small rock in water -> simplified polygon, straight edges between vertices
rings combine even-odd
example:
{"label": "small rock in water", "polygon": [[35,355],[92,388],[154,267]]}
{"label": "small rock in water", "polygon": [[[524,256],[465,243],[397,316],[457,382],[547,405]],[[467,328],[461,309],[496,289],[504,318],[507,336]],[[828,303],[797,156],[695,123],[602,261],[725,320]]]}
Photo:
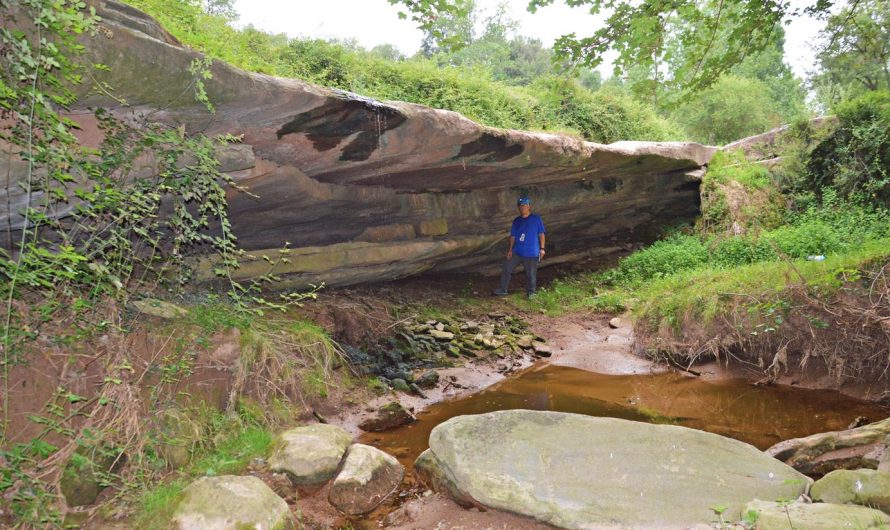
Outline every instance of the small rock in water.
{"label": "small rock in water", "polygon": [[847,427],[847,429],[852,429],[860,427],[869,423],[868,417],[862,416],[857,416]]}
{"label": "small rock in water", "polygon": [[376,416],[362,422],[359,426],[362,430],[370,432],[378,432],[383,431],[407,424],[415,422],[416,418],[398,402],[394,401],[381,406],[378,410]]}
{"label": "small rock in water", "polygon": [[552,351],[550,347],[543,343],[538,341],[533,341],[532,346],[536,355],[543,357],[549,357],[552,355]]}

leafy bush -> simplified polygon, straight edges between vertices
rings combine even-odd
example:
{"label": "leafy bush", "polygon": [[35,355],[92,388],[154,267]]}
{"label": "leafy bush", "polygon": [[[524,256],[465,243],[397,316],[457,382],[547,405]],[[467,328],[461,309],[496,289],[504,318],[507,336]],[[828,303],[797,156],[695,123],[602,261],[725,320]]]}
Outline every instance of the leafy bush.
{"label": "leafy bush", "polygon": [[714,85],[700,93],[690,102],[682,106],[674,113],[674,117],[696,141],[714,145],[723,145],[736,140],[768,130],[781,124],[782,119],[777,108],[769,108],[775,105],[769,87],[760,80],[728,75],[720,78]]}
{"label": "leafy bush", "polygon": [[722,240],[711,249],[710,263],[722,267],[729,267],[776,259],[777,255],[771,246],[764,241],[753,237],[740,236]]}
{"label": "leafy bush", "polygon": [[801,258],[811,255],[818,255],[833,254],[843,250],[842,238],[832,226],[817,220],[808,220],[798,225],[782,227],[764,235],[763,239],[789,257],[796,258]]}
{"label": "leafy bush", "polygon": [[665,277],[680,271],[696,268],[708,262],[708,250],[698,237],[686,235],[676,235],[668,239],[656,242],[651,246],[636,252],[621,260],[608,279],[618,284],[637,284],[655,278]]}
{"label": "leafy bush", "polygon": [[807,170],[795,184],[795,191],[810,191],[819,194],[826,189],[832,189],[842,198],[846,198],[890,208],[890,91],[877,91],[841,104],[836,108],[839,124],[833,134],[821,142],[812,152],[807,166]]}
{"label": "leafy bush", "polygon": [[638,101],[614,88],[605,88],[595,92],[588,91],[575,80],[554,76],[537,78],[525,91],[533,102],[533,107],[542,129],[567,128],[576,131],[587,140],[604,143],[633,139],[657,141],[677,139],[682,136],[677,127],[658,115],[651,107]]}
{"label": "leafy bush", "polygon": [[763,165],[750,162],[741,149],[734,151],[719,151],[714,154],[708,166],[707,179],[720,183],[735,181],[750,189],[763,189],[773,184],[769,172]]}

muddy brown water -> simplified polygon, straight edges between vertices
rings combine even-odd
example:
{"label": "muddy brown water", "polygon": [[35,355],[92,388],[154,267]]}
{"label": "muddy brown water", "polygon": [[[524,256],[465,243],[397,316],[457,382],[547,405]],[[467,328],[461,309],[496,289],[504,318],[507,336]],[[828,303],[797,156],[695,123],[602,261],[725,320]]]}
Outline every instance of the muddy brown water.
{"label": "muddy brown water", "polygon": [[435,426],[455,416],[511,409],[550,410],[657,423],[669,423],[711,432],[746,442],[762,450],[782,440],[828,431],[844,429],[860,415],[873,422],[890,415],[890,410],[872,403],[857,400],[835,392],[810,390],[784,386],[755,387],[743,380],[707,382],[674,373],[651,375],[610,376],[565,367],[548,366],[532,369],[468,397],[438,403],[418,414],[416,423],[383,433],[365,433],[360,442],[375,446],[394,455],[410,470],[418,455],[428,447],[429,434]]}

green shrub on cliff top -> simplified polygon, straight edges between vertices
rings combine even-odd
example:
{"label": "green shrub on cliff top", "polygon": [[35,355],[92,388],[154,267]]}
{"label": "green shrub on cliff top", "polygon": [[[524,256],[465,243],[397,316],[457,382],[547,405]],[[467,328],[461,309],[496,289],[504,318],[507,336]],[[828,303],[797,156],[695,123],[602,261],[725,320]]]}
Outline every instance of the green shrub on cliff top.
{"label": "green shrub on cliff top", "polygon": [[838,196],[890,208],[890,91],[877,91],[841,104],[836,109],[839,123],[835,131],[815,148],[810,155],[806,170],[793,185],[794,191],[821,194],[824,189],[833,190]]}
{"label": "green shrub on cliff top", "polygon": [[234,29],[226,17],[204,13],[200,2],[173,0],[128,0],[130,4],[151,14],[180,41],[210,56],[247,70],[294,78],[383,100],[397,100],[455,111],[482,124],[495,127],[530,130],[575,132],[588,140],[605,143],[623,140],[673,140],[683,138],[678,126],[659,116],[651,107],[613,89],[591,92],[574,80],[549,76],[540,78],[527,87],[513,87],[493,80],[492,73],[482,66],[471,67],[439,66],[435,61],[419,57],[404,61],[393,61],[349,43],[334,43],[316,39],[289,39],[283,35],[272,35],[252,28]]}

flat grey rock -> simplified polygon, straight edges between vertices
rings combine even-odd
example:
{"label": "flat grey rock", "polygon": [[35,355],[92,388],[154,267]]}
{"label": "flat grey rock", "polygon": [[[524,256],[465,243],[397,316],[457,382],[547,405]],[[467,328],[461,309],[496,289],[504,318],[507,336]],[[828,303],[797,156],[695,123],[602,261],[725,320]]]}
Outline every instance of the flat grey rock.
{"label": "flat grey rock", "polygon": [[430,450],[419,460],[422,467],[457,500],[524,515],[562,528],[589,529],[640,527],[651,528],[685,528],[711,524],[716,518],[711,506],[725,505],[728,513],[740,513],[744,504],[755,498],[795,498],[806,491],[812,480],[746,443],[679,426],[659,425],[554,412],[511,410],[478,415],[456,417],[434,428],[430,436]]}

